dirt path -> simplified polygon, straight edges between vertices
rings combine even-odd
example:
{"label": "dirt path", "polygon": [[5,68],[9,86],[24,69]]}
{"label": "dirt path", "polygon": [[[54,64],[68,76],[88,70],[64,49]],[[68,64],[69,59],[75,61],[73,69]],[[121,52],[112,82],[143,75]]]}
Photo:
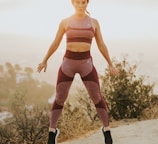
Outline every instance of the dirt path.
{"label": "dirt path", "polygon": [[[130,123],[127,125],[120,126],[115,128],[112,128],[111,130],[113,137],[113,143],[116,144],[158,144],[158,119],[154,119],[152,120],[140,121],[132,123]],[[87,137],[76,140],[71,141],[62,143],[60,144],[104,144],[103,138],[102,134],[100,130],[97,131],[97,132]]]}

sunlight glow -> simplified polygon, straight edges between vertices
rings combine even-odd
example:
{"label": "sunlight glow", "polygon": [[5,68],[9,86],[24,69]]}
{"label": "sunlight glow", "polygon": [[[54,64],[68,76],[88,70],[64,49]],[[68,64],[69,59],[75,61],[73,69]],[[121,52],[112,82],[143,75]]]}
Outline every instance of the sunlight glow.
{"label": "sunlight glow", "polygon": [[[23,5],[19,0],[15,3],[10,2],[7,0],[1,0],[0,2],[6,3],[5,9],[0,10],[1,11],[0,16],[1,22],[0,33],[10,33],[29,34],[38,36],[39,35],[45,36],[49,36],[56,32],[59,22],[65,17],[69,16],[73,12],[73,8],[69,0],[69,3],[65,0],[61,3],[60,1],[55,3],[51,0],[45,1],[40,0],[30,1],[25,1]],[[97,6],[95,0],[91,0],[88,9],[90,12],[92,17],[97,18],[100,22],[101,27],[103,30],[103,35],[107,34],[108,36],[113,37],[132,37],[153,36],[157,36],[158,29],[157,24],[158,26],[157,14],[158,16],[158,10],[156,10],[156,7],[146,7],[146,5],[139,5],[140,1],[134,2],[136,4],[130,5],[127,3],[119,3],[115,1],[110,2],[106,2],[103,0],[98,0]],[[14,8],[12,7],[14,4]]]}

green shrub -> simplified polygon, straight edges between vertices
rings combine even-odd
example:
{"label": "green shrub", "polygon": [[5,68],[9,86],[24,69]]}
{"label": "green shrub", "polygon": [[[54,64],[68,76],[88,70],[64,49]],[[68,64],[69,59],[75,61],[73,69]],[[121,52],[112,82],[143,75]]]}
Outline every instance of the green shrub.
{"label": "green shrub", "polygon": [[148,107],[151,103],[152,99],[154,96],[153,92],[154,84],[145,84],[145,76],[143,76],[137,77],[135,73],[136,71],[137,65],[132,65],[131,67],[125,58],[121,63],[114,61],[114,62],[120,73],[121,74],[117,77],[110,74],[109,69],[106,69],[105,74],[105,75],[101,77],[102,83],[102,88],[101,86],[102,93],[107,102],[109,112],[112,117],[117,120],[125,118],[136,118],[140,117],[141,114],[144,109]]}

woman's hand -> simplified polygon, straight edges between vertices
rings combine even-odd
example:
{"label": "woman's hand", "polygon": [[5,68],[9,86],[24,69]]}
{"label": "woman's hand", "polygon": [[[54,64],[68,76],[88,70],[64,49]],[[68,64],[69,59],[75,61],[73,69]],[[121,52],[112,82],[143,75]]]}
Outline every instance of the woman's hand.
{"label": "woman's hand", "polygon": [[47,68],[47,63],[43,63],[43,62],[39,64],[37,68],[37,72],[39,72],[39,74],[42,70],[43,68],[45,73]]}
{"label": "woman's hand", "polygon": [[112,74],[116,76],[120,75],[119,74],[118,68],[117,70],[115,67],[111,66],[109,66],[109,69],[111,73]]}

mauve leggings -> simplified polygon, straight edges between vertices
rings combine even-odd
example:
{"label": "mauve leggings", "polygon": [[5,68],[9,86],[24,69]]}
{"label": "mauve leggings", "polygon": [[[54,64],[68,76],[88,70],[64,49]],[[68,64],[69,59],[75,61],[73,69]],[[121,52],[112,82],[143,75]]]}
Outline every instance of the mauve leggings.
{"label": "mauve leggings", "polygon": [[107,127],[109,124],[109,120],[105,102],[102,96],[100,91],[100,87],[96,70],[93,64],[92,59],[90,53],[90,51],[82,52],[72,52],[67,50],[64,56],[63,61],[61,65],[58,73],[58,77],[56,87],[56,96],[54,102],[52,106],[50,120],[50,127],[52,128],[56,128],[56,124],[59,117],[62,111],[64,103],[68,95],[69,90],[75,75],[77,73],[79,74],[96,108],[98,115],[100,118],[102,122],[104,127]]}

